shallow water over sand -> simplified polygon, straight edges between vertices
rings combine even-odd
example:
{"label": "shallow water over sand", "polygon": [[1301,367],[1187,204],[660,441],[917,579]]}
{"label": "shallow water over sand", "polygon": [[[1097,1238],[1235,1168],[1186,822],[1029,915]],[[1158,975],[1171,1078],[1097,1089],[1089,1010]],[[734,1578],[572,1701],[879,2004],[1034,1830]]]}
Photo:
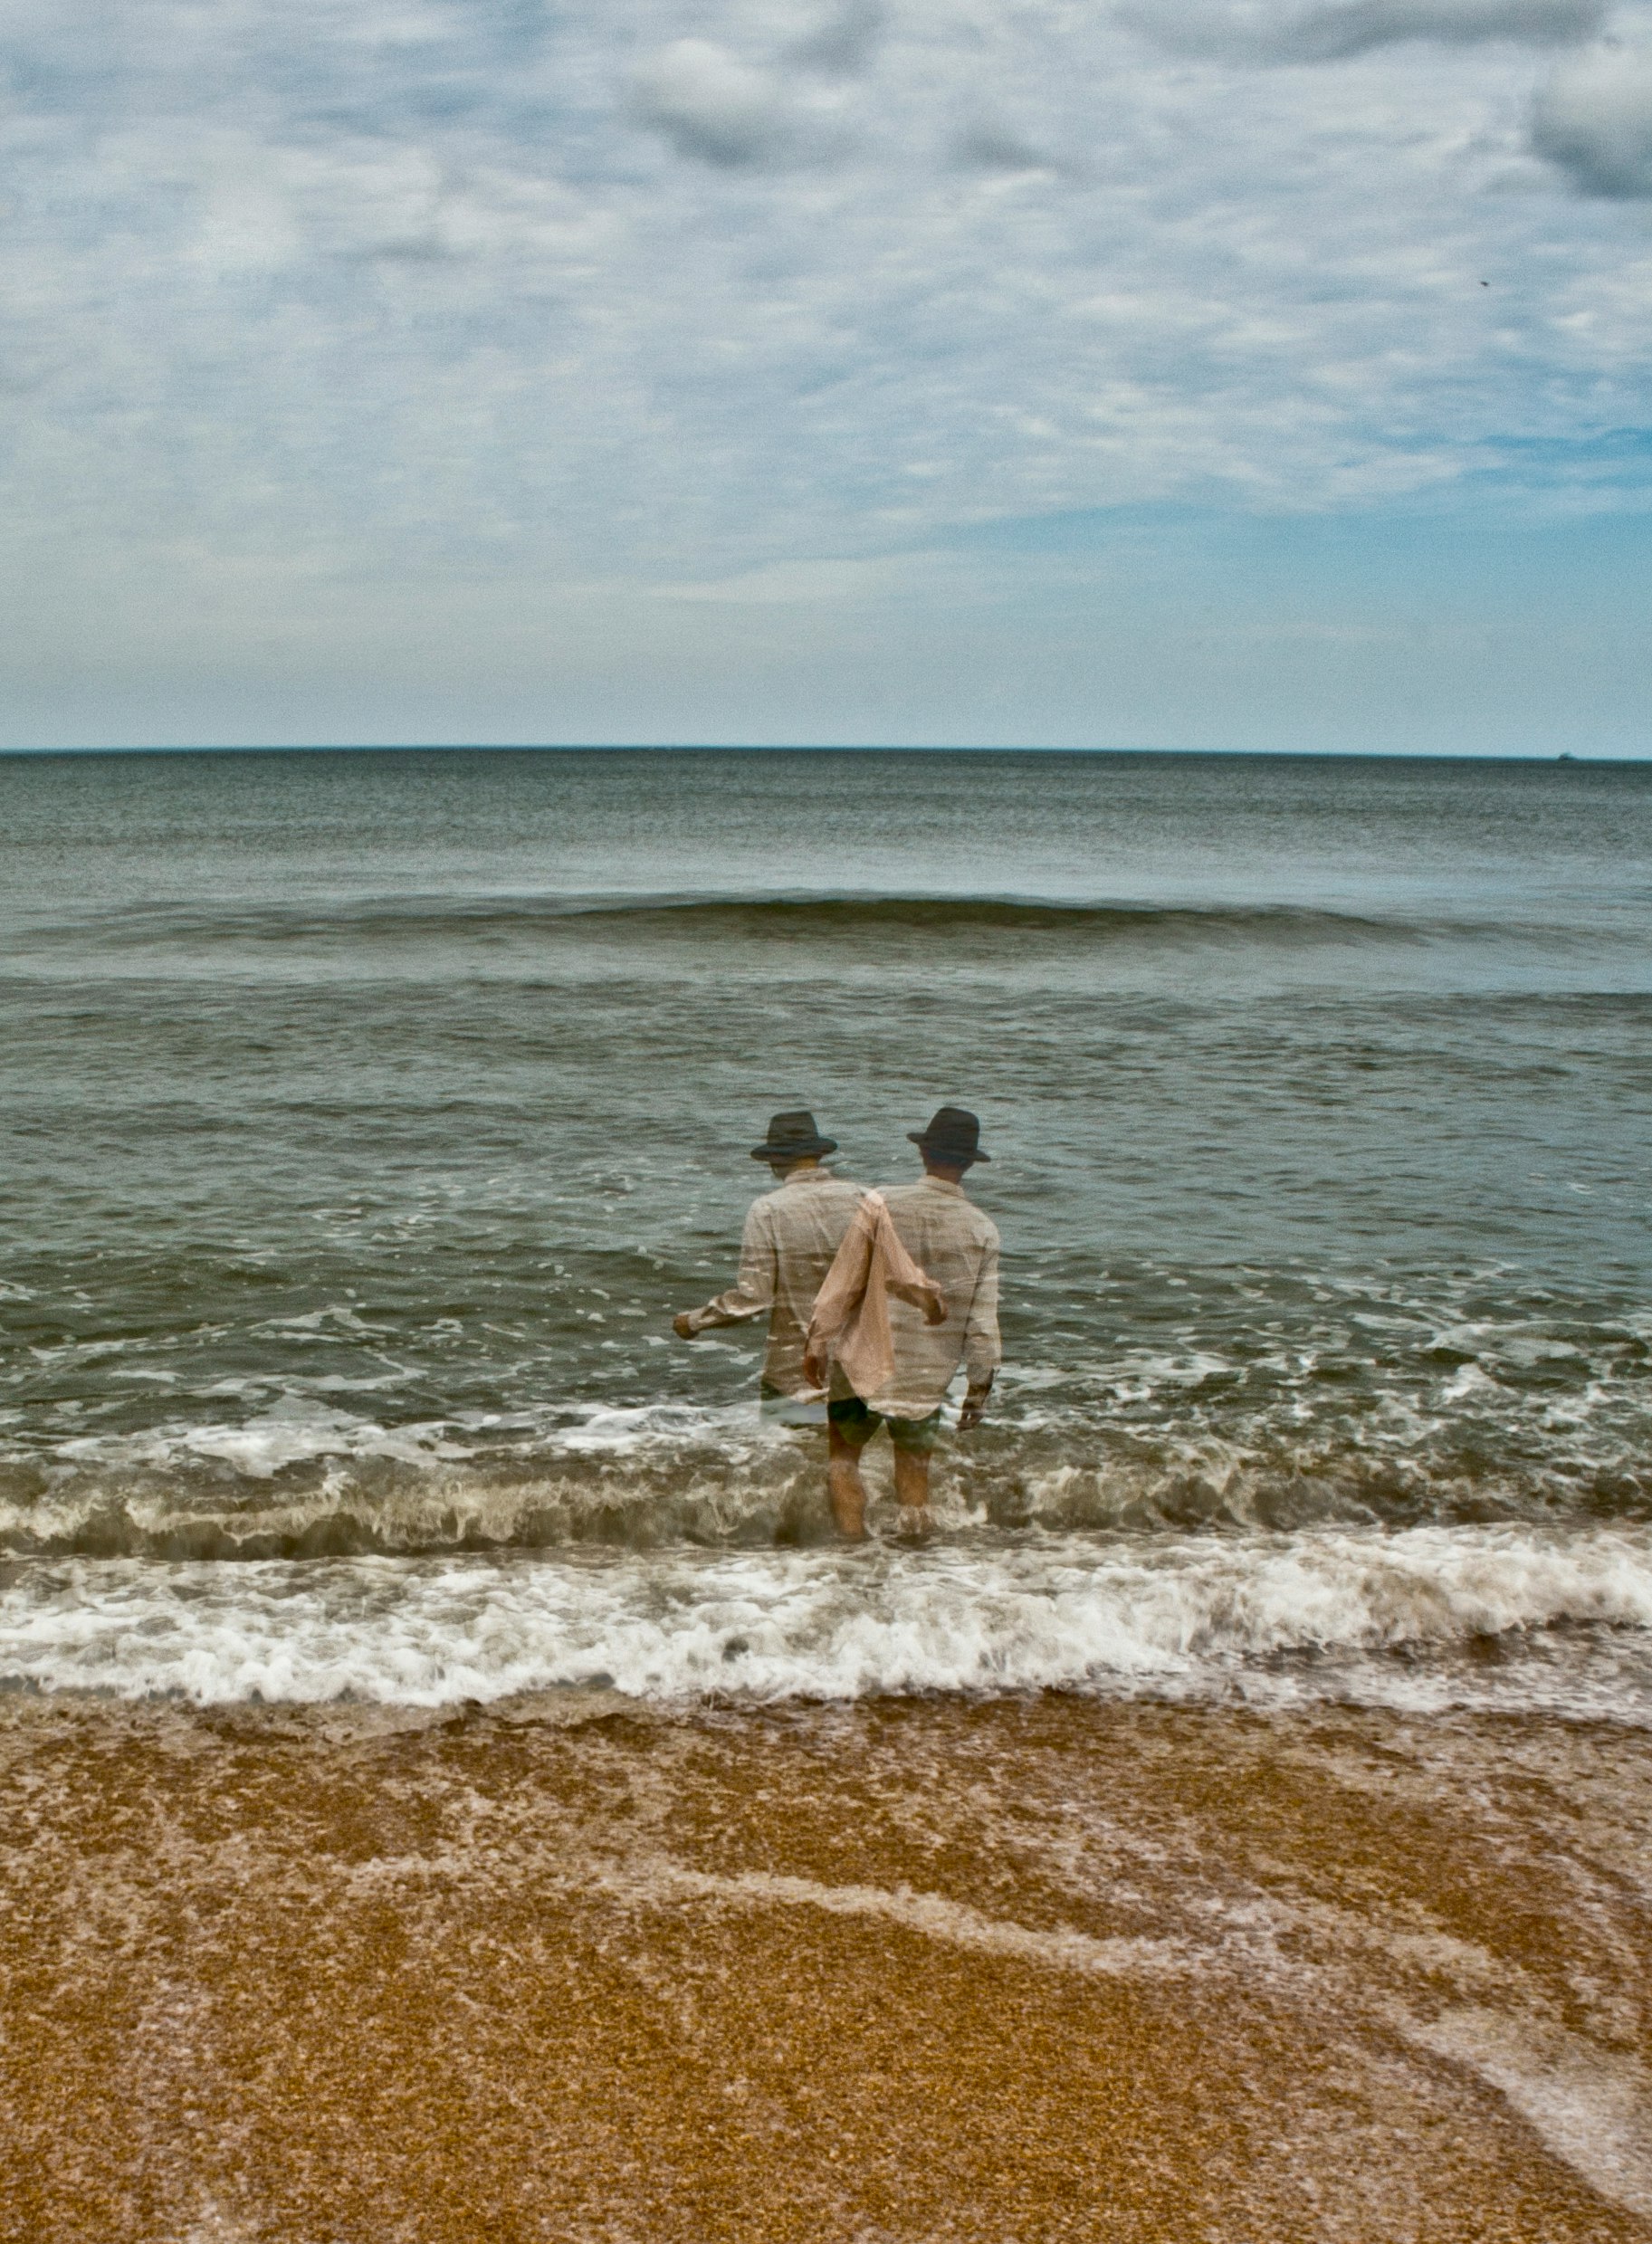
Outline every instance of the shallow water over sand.
{"label": "shallow water over sand", "polygon": [[672,1717],[589,1695],[438,1716],[386,1710],[196,1711],[14,1701],[0,1715],[0,1764],[13,1808],[0,1873],[0,2003],[9,2122],[0,2139],[0,2236],[142,2244],[415,2236],[424,2244],[561,2238],[798,2244],[1117,2238],[1132,2244],[1626,2243],[1652,2235],[1652,1860],[1645,1739],[1619,1726],[1483,1715],[1110,1706],[1062,1696]]}

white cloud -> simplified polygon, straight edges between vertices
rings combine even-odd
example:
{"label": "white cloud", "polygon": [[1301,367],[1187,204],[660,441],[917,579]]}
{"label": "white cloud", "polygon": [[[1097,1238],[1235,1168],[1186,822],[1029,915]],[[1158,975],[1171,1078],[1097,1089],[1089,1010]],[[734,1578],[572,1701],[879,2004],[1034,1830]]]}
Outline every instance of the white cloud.
{"label": "white cloud", "polygon": [[1652,198],[1652,48],[1601,46],[1561,66],[1540,91],[1533,108],[1532,139],[1537,152],[1560,167],[1584,195],[1611,199]]}
{"label": "white cloud", "polygon": [[[0,0],[10,96],[0,123],[0,388],[23,401],[0,434],[0,568],[30,590],[36,645],[77,650],[93,617],[183,571],[344,587],[461,581],[482,605],[522,582],[628,584],[648,614],[842,612],[856,571],[907,549],[962,548],[988,524],[1186,503],[1255,513],[1360,511],[1470,485],[1613,505],[1631,470],[1588,451],[1599,434],[1645,425],[1652,337],[1643,213],[1623,200],[1643,176],[1635,92],[1611,91],[1652,28],[1645,5],[1612,18],[1629,46],[1563,62],[1529,126],[1545,40],[1595,16],[1580,5],[1259,6],[1219,19],[1250,28],[1247,50],[1170,54],[1117,14],[1058,0],[915,0],[800,11],[788,0],[629,0],[625,11],[527,11],[512,1],[130,0],[113,16]],[[1317,45],[1323,68],[1256,71],[1256,41],[1291,37]]]}
{"label": "white cloud", "polygon": [[830,75],[853,75],[868,66],[887,22],[887,12],[878,0],[845,0],[845,5],[833,9],[792,45],[790,57],[802,66]]}
{"label": "white cloud", "polygon": [[1137,10],[1139,19],[1166,43],[1184,49],[1271,62],[1322,62],[1343,60],[1400,43],[1427,42],[1459,47],[1502,42],[1541,46],[1578,43],[1597,33],[1607,14],[1607,0],[1338,0],[1336,5],[1303,7],[1289,0],[1187,0],[1172,8]]}
{"label": "white cloud", "polygon": [[816,138],[816,120],[776,72],[756,68],[718,44],[703,39],[689,38],[674,42],[647,58],[635,75],[636,107],[641,119],[664,134],[683,156],[711,165],[731,167],[769,166],[797,160]]}
{"label": "white cloud", "polygon": [[1026,173],[1049,168],[1049,159],[1029,136],[1024,136],[1011,125],[988,117],[979,118],[960,132],[955,142],[955,157],[961,166],[985,172]]}
{"label": "white cloud", "polygon": [[799,559],[784,561],[727,578],[658,586],[657,596],[683,601],[741,606],[778,606],[816,607],[818,604],[890,599],[912,589],[915,582],[929,587],[938,578],[934,556],[864,559]]}

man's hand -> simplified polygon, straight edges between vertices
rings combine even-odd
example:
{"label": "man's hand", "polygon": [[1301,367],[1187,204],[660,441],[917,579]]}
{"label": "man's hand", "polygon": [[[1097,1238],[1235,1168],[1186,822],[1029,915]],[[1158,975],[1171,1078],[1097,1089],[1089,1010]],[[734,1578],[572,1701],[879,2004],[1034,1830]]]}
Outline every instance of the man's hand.
{"label": "man's hand", "polygon": [[991,1390],[990,1378],[985,1384],[969,1386],[960,1410],[959,1430],[962,1432],[973,1430],[980,1424],[985,1415]]}
{"label": "man's hand", "polygon": [[673,1330],[681,1339],[689,1340],[695,1336],[695,1328],[692,1320],[692,1313],[684,1312],[677,1314],[673,1321]]}
{"label": "man's hand", "polygon": [[811,1388],[824,1388],[826,1377],[826,1365],[824,1359],[812,1353],[806,1353],[802,1360],[801,1369],[803,1378]]}

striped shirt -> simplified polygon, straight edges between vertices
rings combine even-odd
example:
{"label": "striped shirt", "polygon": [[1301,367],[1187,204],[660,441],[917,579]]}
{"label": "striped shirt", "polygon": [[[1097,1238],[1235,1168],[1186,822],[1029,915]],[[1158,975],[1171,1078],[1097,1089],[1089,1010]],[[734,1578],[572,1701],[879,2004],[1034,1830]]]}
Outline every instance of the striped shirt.
{"label": "striped shirt", "polygon": [[768,1313],[769,1324],[762,1376],[766,1385],[788,1397],[815,1394],[801,1373],[804,1345],[815,1298],[857,1208],[864,1189],[822,1168],[794,1170],[782,1185],[754,1201],[745,1220],[738,1282],[687,1317],[692,1332],[742,1323]]}
{"label": "striped shirt", "polygon": [[991,1219],[967,1197],[960,1184],[927,1174],[920,1182],[888,1189],[883,1195],[896,1233],[915,1261],[941,1291],[949,1314],[941,1325],[927,1326],[921,1309],[892,1294],[888,1305],[895,1369],[887,1389],[868,1399],[873,1409],[897,1418],[924,1418],[938,1408],[960,1362],[973,1385],[986,1382],[1002,1361],[998,1317],[999,1235]]}

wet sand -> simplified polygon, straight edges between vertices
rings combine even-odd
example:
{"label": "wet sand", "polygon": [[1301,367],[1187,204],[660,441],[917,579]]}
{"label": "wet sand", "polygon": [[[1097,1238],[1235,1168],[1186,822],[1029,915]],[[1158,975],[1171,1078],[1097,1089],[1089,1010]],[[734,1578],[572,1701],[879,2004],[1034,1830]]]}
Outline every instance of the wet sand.
{"label": "wet sand", "polygon": [[606,2244],[1125,2240],[1506,2239],[1514,2244],[1652,2239],[1652,1771],[1643,1733],[1536,1719],[1118,1707],[1052,1698],[666,1716],[591,1697],[430,1717],[349,1710],[215,1713],[15,1700],[0,1714],[0,2237],[131,2244],[506,2244],[534,2238]]}

